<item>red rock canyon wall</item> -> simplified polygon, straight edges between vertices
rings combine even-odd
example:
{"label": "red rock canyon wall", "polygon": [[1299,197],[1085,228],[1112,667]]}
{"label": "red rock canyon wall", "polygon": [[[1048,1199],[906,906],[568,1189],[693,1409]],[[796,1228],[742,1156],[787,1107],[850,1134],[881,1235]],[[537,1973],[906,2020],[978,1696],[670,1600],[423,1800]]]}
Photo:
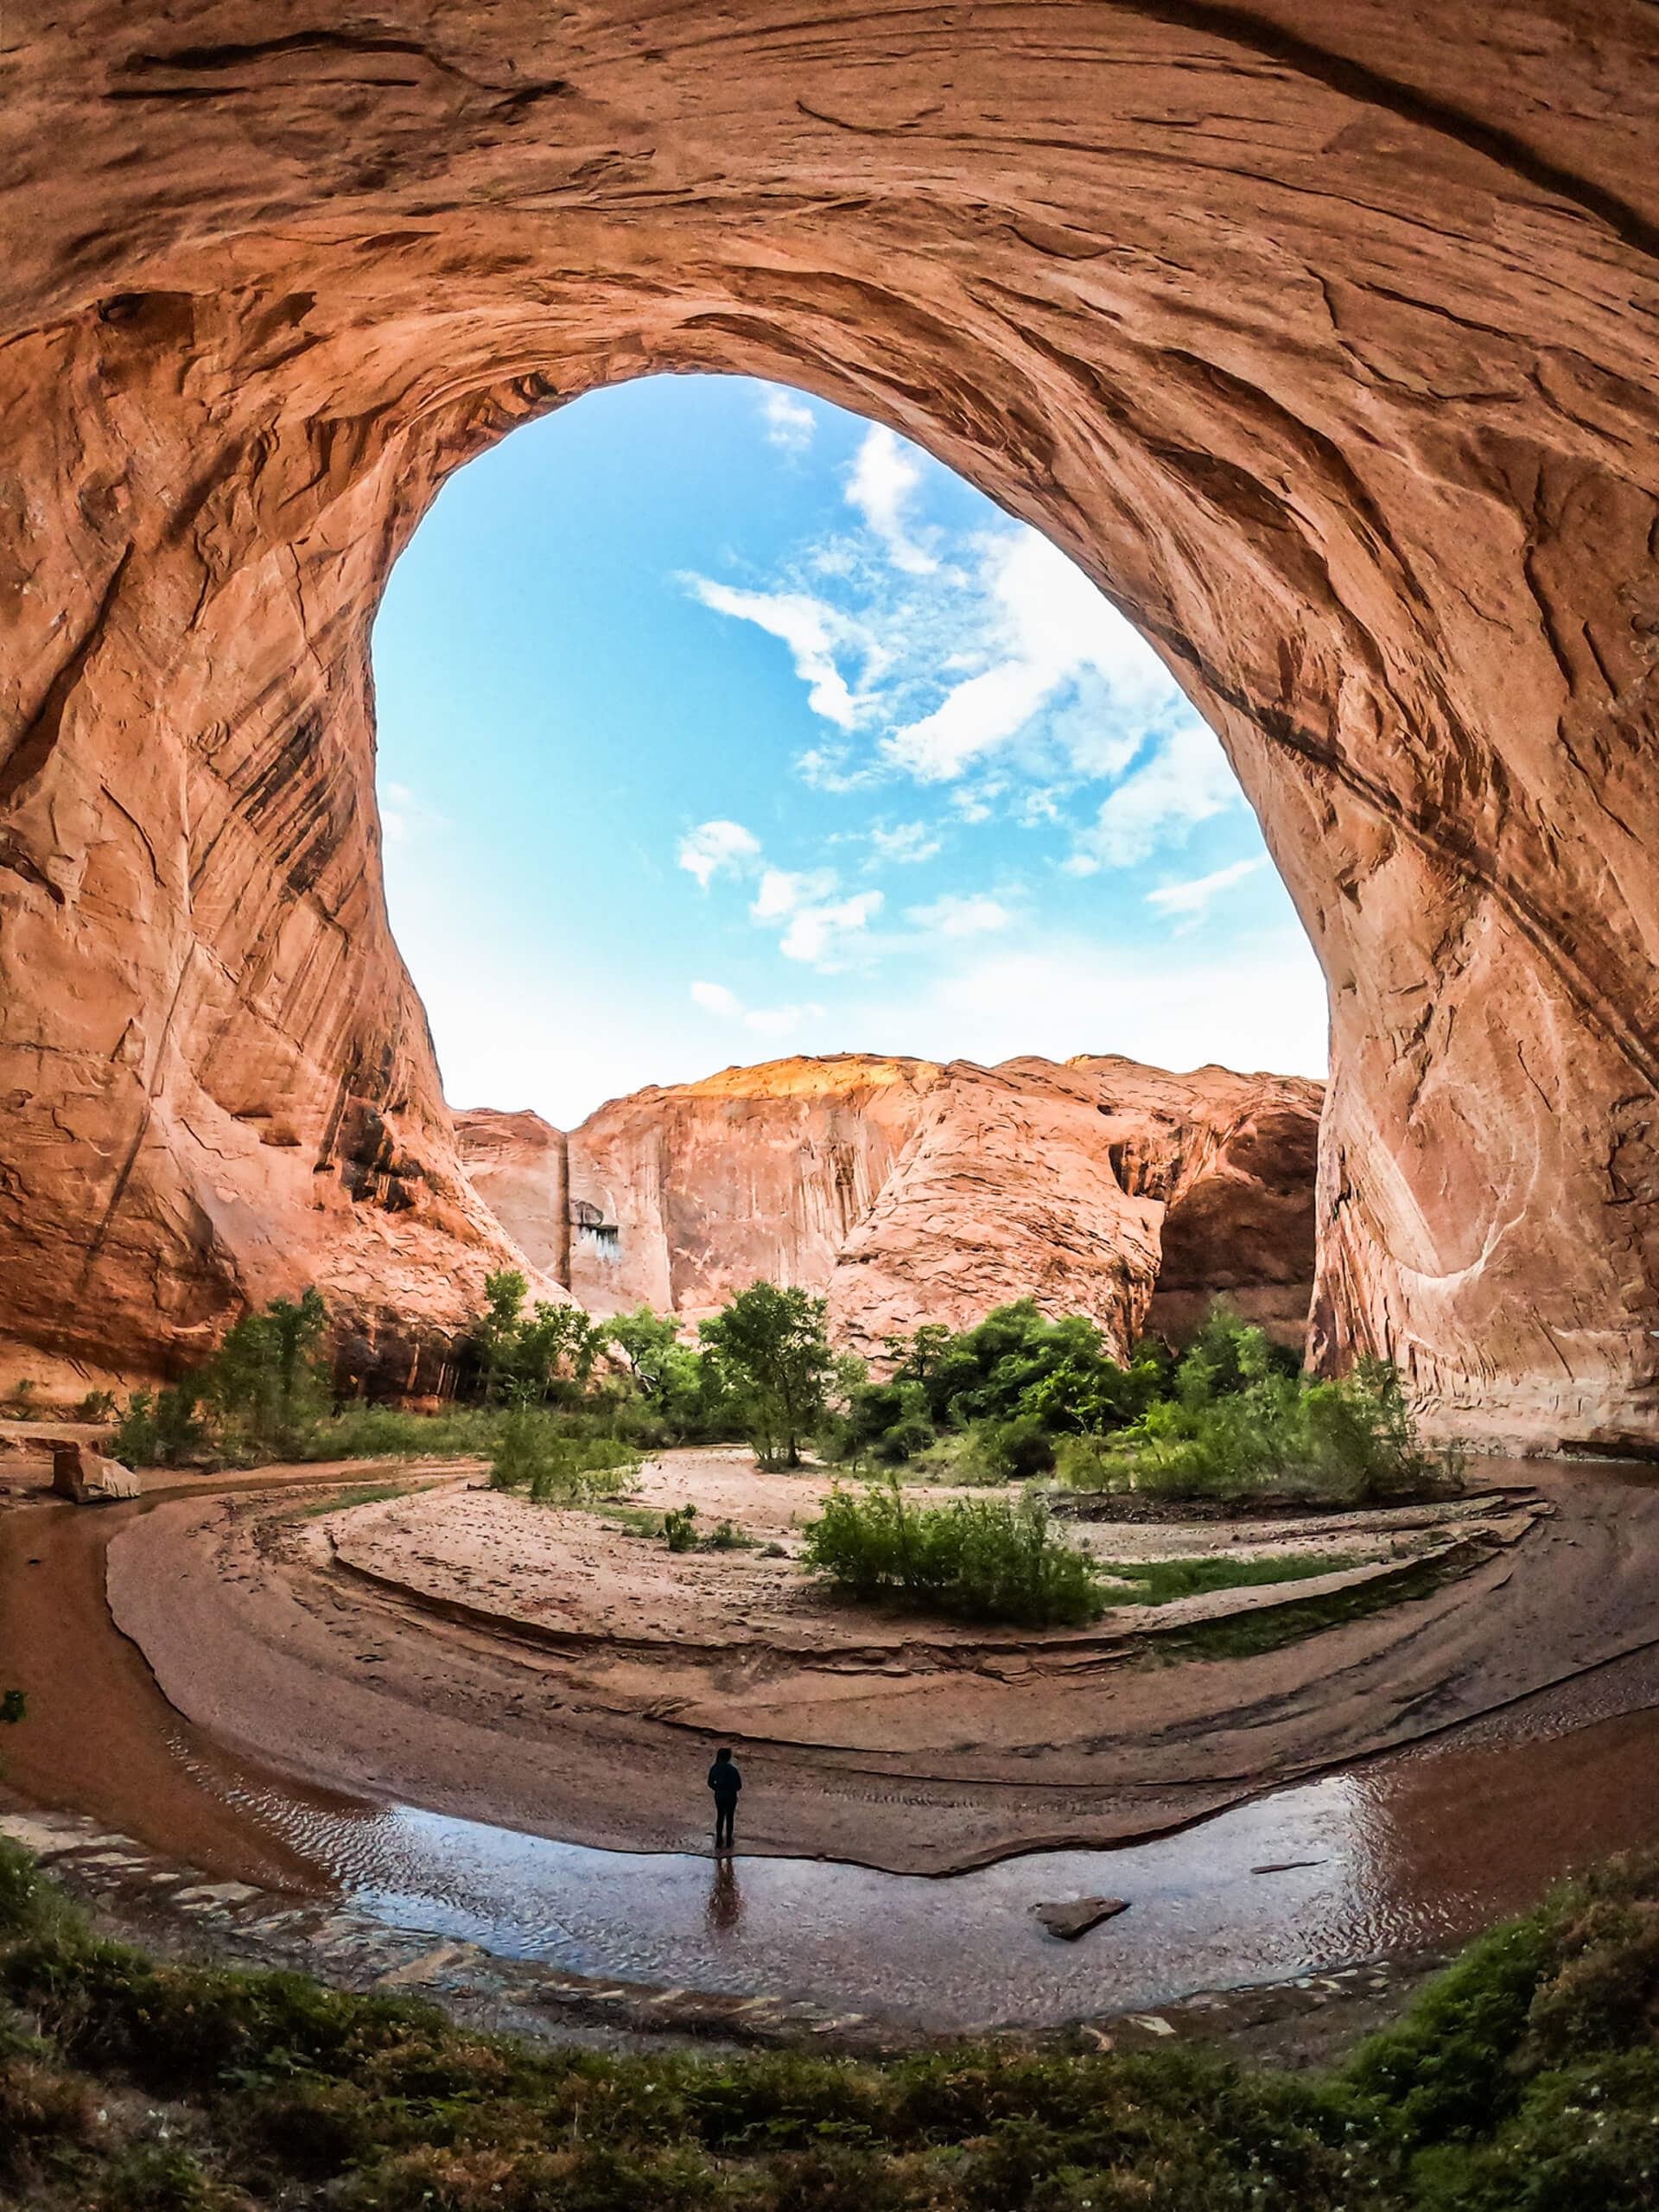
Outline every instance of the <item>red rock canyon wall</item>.
{"label": "red rock canyon wall", "polygon": [[361,19],[289,0],[18,0],[0,54],[0,1294],[14,1345],[131,1370],[203,1342],[241,1301],[314,1274],[371,1320],[413,1300],[438,1325],[503,1244],[461,1179],[422,1016],[385,926],[372,782],[369,630],[385,574],[447,472],[526,415],[649,370],[722,368],[783,378],[898,427],[1065,546],[1141,625],[1224,737],[1327,973],[1334,1057],[1320,1171],[1320,1356],[1392,1351],[1446,1422],[1533,1441],[1654,1429],[1659,1295],[1655,685],[1659,642],[1659,56],[1640,0],[1540,0],[1525,10],[1364,0],[1098,0],[1095,4],[734,6],[397,1]]}
{"label": "red rock canyon wall", "polygon": [[458,1117],[462,1155],[470,1173],[527,1254],[564,1260],[559,1277],[588,1310],[607,1315],[644,1302],[696,1319],[761,1276],[827,1294],[836,1339],[874,1357],[886,1336],[931,1319],[967,1327],[998,1304],[1032,1295],[1052,1313],[1089,1313],[1122,1358],[1147,1325],[1184,1338],[1218,1293],[1295,1344],[1305,1340],[1314,1265],[1314,1179],[1322,1086],[1302,1079],[1236,1075],[1213,1066],[1179,1077],[1111,1056],[1058,1064],[1030,1058],[988,1068],[849,1054],[777,1061],[611,1101],[566,1138],[533,1115],[475,1111]]}

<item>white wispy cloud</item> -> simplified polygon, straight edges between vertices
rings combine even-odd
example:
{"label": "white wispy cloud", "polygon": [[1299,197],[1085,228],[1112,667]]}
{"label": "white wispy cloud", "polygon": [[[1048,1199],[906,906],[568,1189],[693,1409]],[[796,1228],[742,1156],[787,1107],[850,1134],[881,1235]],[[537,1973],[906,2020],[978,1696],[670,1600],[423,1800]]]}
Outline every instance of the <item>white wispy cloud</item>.
{"label": "white wispy cloud", "polygon": [[945,938],[958,938],[996,932],[1009,927],[1016,918],[1010,909],[986,893],[962,894],[945,893],[930,904],[906,909],[906,918],[925,931]]}
{"label": "white wispy cloud", "polygon": [[1156,888],[1147,894],[1147,903],[1164,913],[1195,920],[1202,917],[1217,897],[1259,871],[1266,863],[1262,855],[1244,859],[1202,877]]}
{"label": "white wispy cloud", "polygon": [[918,864],[936,856],[942,849],[942,842],[924,822],[911,822],[888,829],[878,827],[870,831],[870,842],[876,855],[882,860],[895,864]]}
{"label": "white wispy cloud", "polygon": [[821,1015],[824,1009],[815,1004],[790,1005],[771,1007],[748,1007],[730,988],[714,982],[697,980],[691,984],[690,996],[699,1007],[721,1019],[739,1022],[756,1033],[773,1037],[786,1035],[797,1030],[804,1020]]}
{"label": "white wispy cloud", "polygon": [[794,455],[804,454],[811,447],[817,427],[817,418],[810,407],[798,395],[785,387],[773,385],[766,388],[761,409],[768,443]]}
{"label": "white wispy cloud", "polygon": [[882,751],[889,760],[924,784],[955,780],[971,762],[1022,730],[1052,692],[1058,679],[1053,671],[1027,661],[1011,658],[968,678],[951,690],[939,706],[925,717],[892,731],[882,741]]}
{"label": "white wispy cloud", "polygon": [[893,568],[914,575],[931,575],[938,565],[931,553],[913,537],[906,511],[921,480],[921,470],[908,448],[887,427],[872,425],[861,445],[846,490],[846,501],[862,515],[866,523],[882,544]]}
{"label": "white wispy cloud", "polygon": [[758,860],[761,851],[760,842],[744,826],[725,819],[713,819],[700,825],[681,838],[677,850],[678,866],[695,877],[705,891],[714,876],[722,872],[741,873]]}
{"label": "white wispy cloud", "polygon": [[1094,823],[1080,831],[1065,866],[1071,874],[1092,874],[1103,867],[1127,868],[1144,860],[1161,843],[1180,842],[1192,826],[1243,802],[1238,785],[1215,734],[1196,719],[1177,727],[1147,762],[1122,780],[1099,806]]}
{"label": "white wispy cloud", "polygon": [[853,729],[859,718],[859,704],[836,663],[836,650],[848,640],[849,625],[826,602],[801,591],[770,592],[734,588],[695,575],[686,580],[694,594],[712,611],[753,623],[784,643],[790,652],[797,677],[808,687],[810,707],[814,713],[845,729]]}
{"label": "white wispy cloud", "polygon": [[769,866],[765,868],[750,912],[754,921],[764,922],[785,918],[810,904],[827,899],[839,886],[836,871],[827,868],[792,873]]}

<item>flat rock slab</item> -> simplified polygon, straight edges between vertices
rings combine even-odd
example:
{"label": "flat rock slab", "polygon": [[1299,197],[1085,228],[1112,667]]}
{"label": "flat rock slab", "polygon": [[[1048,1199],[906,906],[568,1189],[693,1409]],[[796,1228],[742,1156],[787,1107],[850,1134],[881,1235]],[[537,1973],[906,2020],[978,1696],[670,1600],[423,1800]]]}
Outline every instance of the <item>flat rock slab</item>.
{"label": "flat rock slab", "polygon": [[1035,1916],[1050,1934],[1067,1941],[1075,1941],[1104,1921],[1114,1917],[1128,1909],[1128,1900],[1091,1896],[1063,1902],[1039,1904],[1033,1908]]}

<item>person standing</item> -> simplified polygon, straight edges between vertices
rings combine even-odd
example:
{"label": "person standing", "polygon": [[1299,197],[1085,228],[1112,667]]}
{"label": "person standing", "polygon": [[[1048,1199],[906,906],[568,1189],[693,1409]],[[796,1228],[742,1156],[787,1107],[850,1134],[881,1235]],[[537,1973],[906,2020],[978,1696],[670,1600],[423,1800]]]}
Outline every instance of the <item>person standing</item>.
{"label": "person standing", "polygon": [[715,1853],[730,1852],[733,1847],[734,1814],[742,1783],[741,1774],[728,1747],[719,1747],[708,1775],[708,1785],[714,1795],[716,1814]]}

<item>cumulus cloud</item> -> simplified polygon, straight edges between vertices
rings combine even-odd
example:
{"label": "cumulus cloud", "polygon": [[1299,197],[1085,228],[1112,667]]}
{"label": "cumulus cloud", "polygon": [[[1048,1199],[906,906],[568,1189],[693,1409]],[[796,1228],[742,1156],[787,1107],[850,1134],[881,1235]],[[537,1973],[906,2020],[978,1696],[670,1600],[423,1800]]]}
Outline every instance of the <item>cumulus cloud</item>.
{"label": "cumulus cloud", "polygon": [[936,856],[942,850],[942,841],[922,822],[913,822],[887,829],[877,827],[870,832],[870,842],[876,855],[882,860],[895,864],[918,864]]}
{"label": "cumulus cloud", "polygon": [[1016,918],[1009,908],[985,893],[960,895],[945,893],[931,904],[906,909],[906,918],[923,929],[945,938],[958,938],[997,932],[1009,926]]}
{"label": "cumulus cloud", "polygon": [[873,424],[861,445],[846,490],[846,502],[858,511],[884,548],[893,567],[915,576],[932,574],[938,565],[931,553],[913,537],[906,512],[912,496],[921,483],[921,471],[908,448],[886,427]]}
{"label": "cumulus cloud", "polygon": [[762,922],[785,918],[810,903],[825,899],[837,888],[837,876],[832,868],[792,873],[769,866],[764,870],[750,913],[754,921]]}
{"label": "cumulus cloud", "polygon": [[809,404],[786,387],[768,386],[760,407],[768,442],[789,454],[800,454],[810,449],[817,429],[817,418]]}
{"label": "cumulus cloud", "polygon": [[1181,841],[1192,826],[1242,802],[1239,788],[1217,740],[1206,727],[1194,720],[1175,728],[1147,762],[1122,780],[1099,806],[1094,823],[1080,832],[1065,866],[1069,873],[1090,875],[1103,867],[1126,868],[1144,860],[1162,842]]}
{"label": "cumulus cloud", "polygon": [[742,873],[758,859],[761,850],[760,842],[744,826],[725,819],[713,819],[700,825],[681,839],[677,852],[678,866],[696,878],[701,887],[707,890],[713,877],[722,872]]}
{"label": "cumulus cloud", "polygon": [[1242,860],[1198,879],[1171,884],[1147,893],[1147,903],[1164,913],[1197,920],[1202,917],[1217,897],[1258,871],[1266,862],[1263,855]]}
{"label": "cumulus cloud", "polygon": [[852,947],[849,942],[866,932],[869,921],[883,907],[883,893],[868,890],[837,902],[800,906],[793,912],[779,947],[784,957],[813,965],[827,974],[840,969]]}
{"label": "cumulus cloud", "polygon": [[692,982],[690,994],[696,1003],[711,1014],[727,1017],[736,1017],[742,1013],[741,1001],[728,988],[714,982],[698,980]]}

